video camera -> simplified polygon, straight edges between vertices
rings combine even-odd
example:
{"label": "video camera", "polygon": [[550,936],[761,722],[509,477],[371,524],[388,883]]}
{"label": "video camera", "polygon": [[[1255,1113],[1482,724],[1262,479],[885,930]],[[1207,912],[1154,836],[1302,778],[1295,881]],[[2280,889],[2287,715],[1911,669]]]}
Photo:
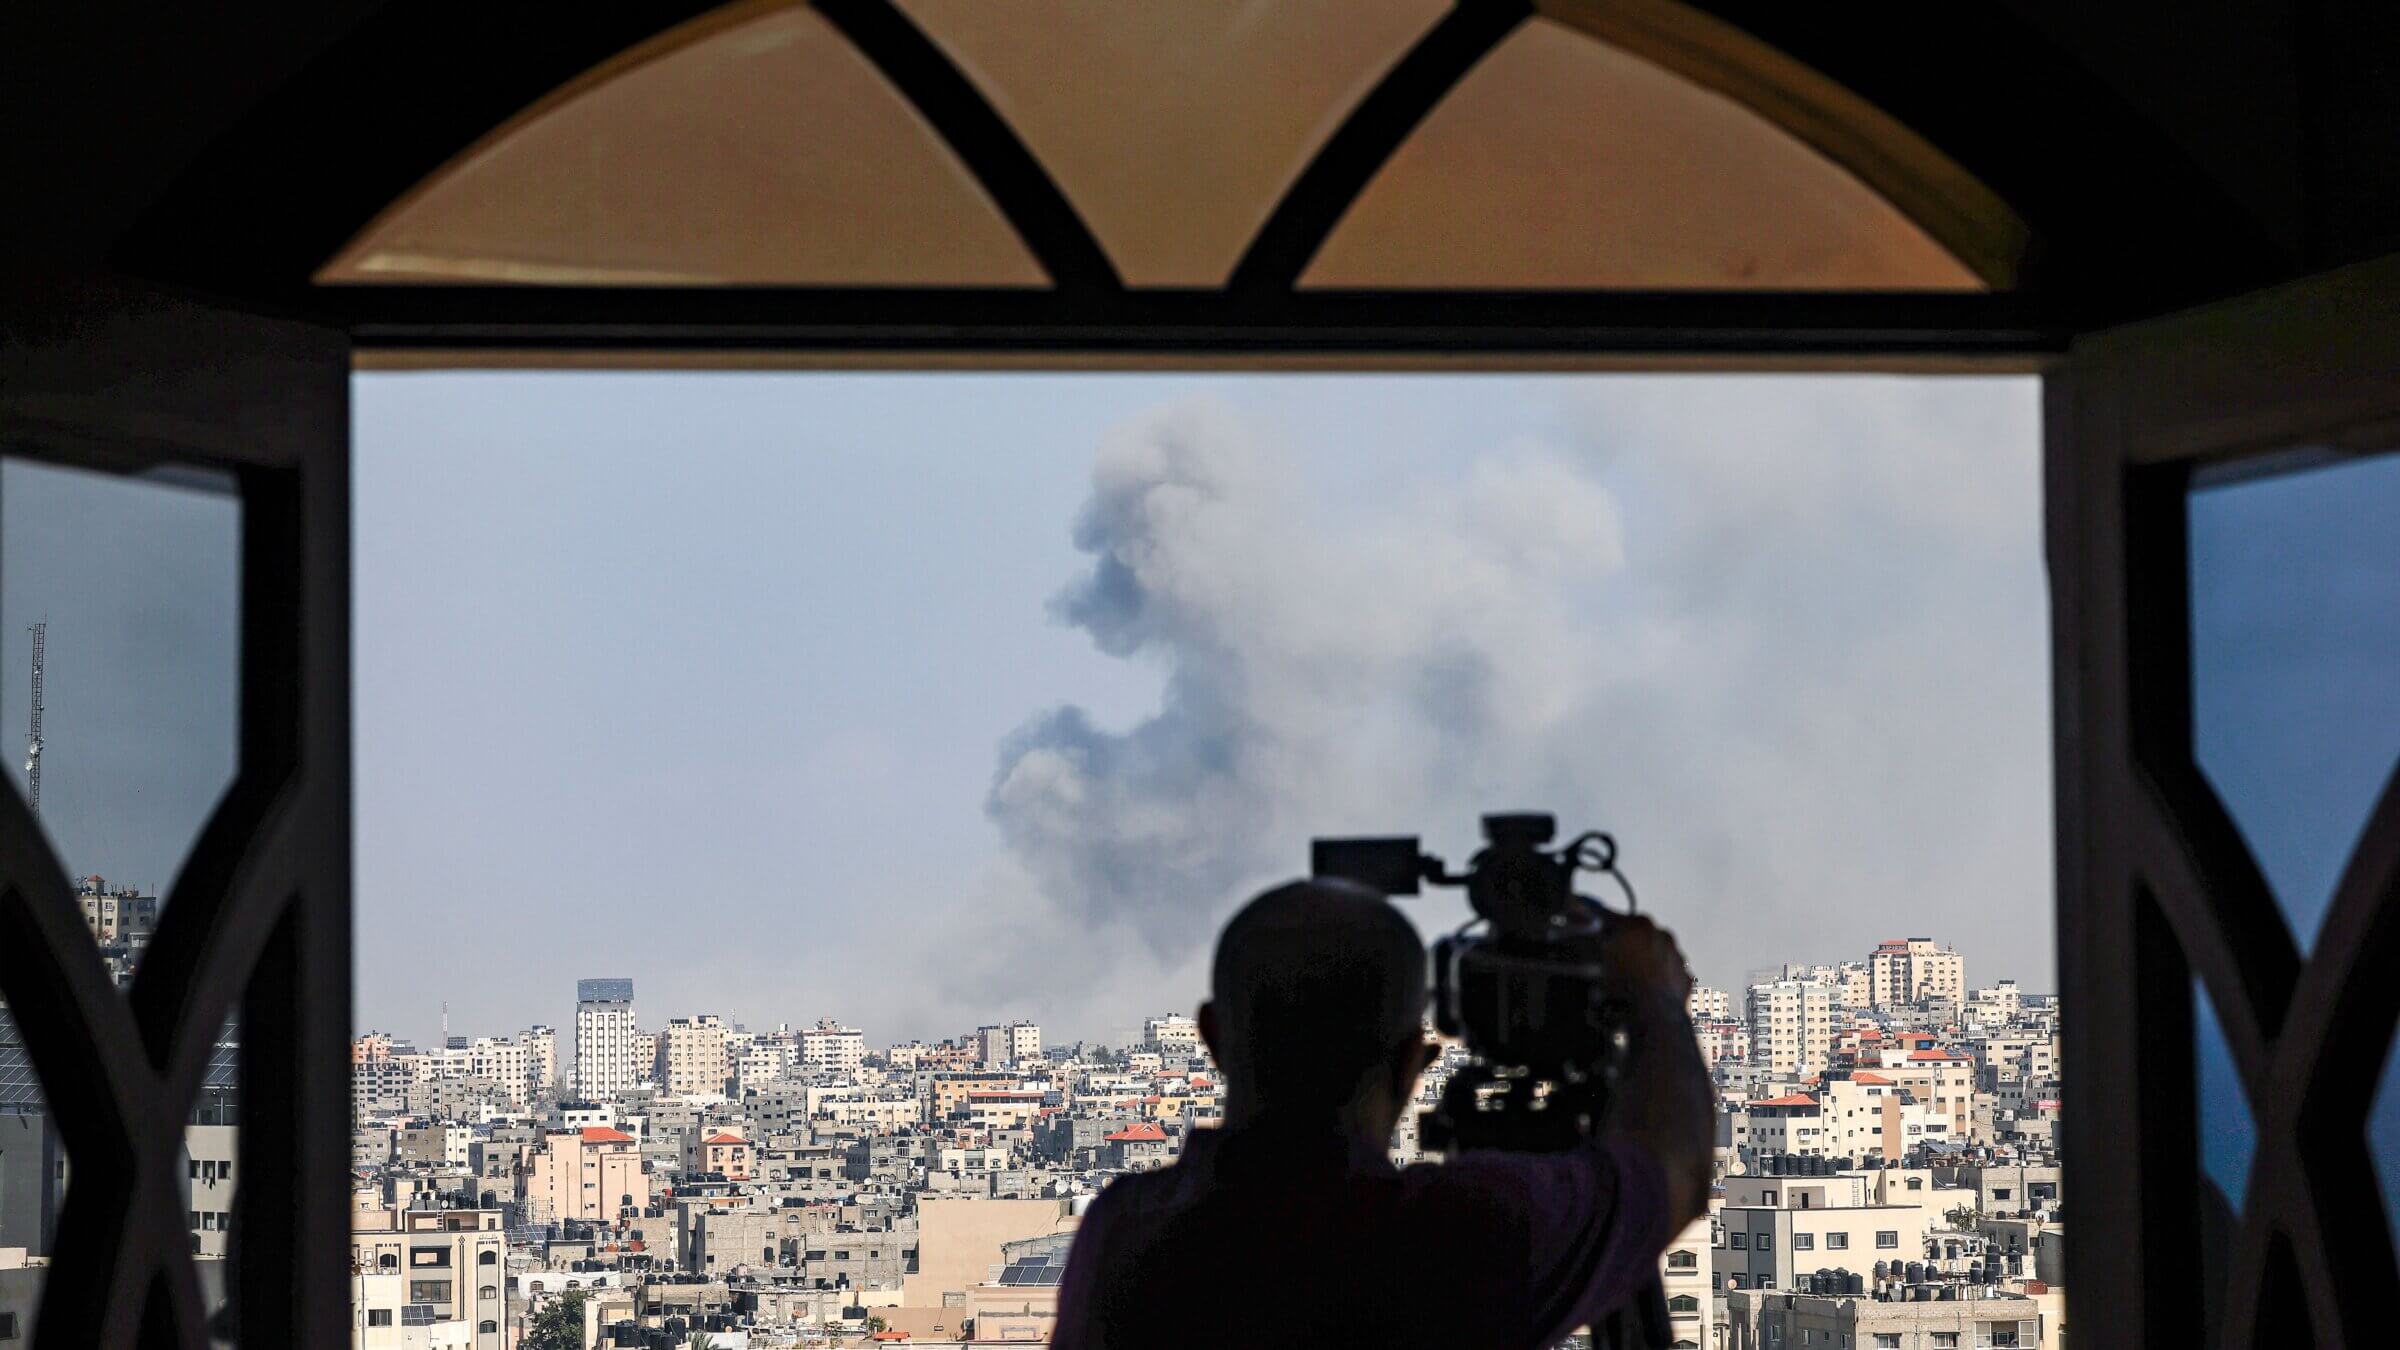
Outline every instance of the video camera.
{"label": "video camera", "polygon": [[[1617,846],[1608,834],[1590,831],[1553,850],[1557,822],[1549,814],[1509,813],[1482,817],[1485,845],[1459,874],[1422,850],[1416,837],[1321,839],[1312,842],[1312,875],[1349,880],[1394,896],[1418,894],[1421,884],[1464,888],[1476,918],[1433,945],[1435,1027],[1464,1041],[1470,1060],[1450,1078],[1436,1107],[1419,1115],[1420,1143],[1448,1153],[1480,1147],[1556,1153],[1577,1146],[1602,1129],[1616,1076],[1629,1045],[1630,995],[1607,966],[1608,940],[1616,923],[1636,910],[1635,893],[1616,866]],[[1636,1297],[1640,1335],[1623,1311],[1595,1330],[1595,1346],[1664,1346],[1672,1335],[1661,1288],[1654,1282]],[[1577,872],[1607,873],[1625,893],[1626,909],[1613,910],[1573,890]]]}

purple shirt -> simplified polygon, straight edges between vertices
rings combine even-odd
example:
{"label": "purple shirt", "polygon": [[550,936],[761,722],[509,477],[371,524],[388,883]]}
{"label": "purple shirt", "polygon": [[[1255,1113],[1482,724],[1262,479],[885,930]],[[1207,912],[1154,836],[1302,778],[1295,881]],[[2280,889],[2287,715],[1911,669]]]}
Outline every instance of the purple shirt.
{"label": "purple shirt", "polygon": [[1261,1126],[1235,1131],[1198,1131],[1174,1167],[1116,1179],[1093,1203],[1081,1222],[1060,1291],[1053,1345],[1061,1350],[1143,1350],[1181,1346],[1543,1347],[1610,1311],[1651,1278],[1671,1233],[1663,1171],[1645,1149],[1619,1141],[1557,1154],[1475,1152],[1444,1163],[1395,1169],[1384,1155],[1324,1134],[1296,1134]]}

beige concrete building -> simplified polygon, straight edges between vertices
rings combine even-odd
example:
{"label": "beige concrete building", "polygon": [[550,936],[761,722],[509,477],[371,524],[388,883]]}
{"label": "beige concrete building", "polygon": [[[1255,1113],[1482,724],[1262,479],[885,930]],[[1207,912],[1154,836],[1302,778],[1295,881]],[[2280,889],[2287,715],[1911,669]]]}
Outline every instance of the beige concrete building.
{"label": "beige concrete building", "polygon": [[523,1198],[530,1219],[536,1223],[570,1219],[594,1221],[613,1219],[622,1208],[645,1208],[650,1198],[649,1175],[644,1171],[637,1142],[630,1134],[611,1128],[594,1126],[577,1130],[546,1133],[540,1148],[533,1152],[525,1180]]}
{"label": "beige concrete building", "polygon": [[1666,1297],[1672,1328],[1670,1347],[1697,1347],[1710,1345],[1709,1325],[1713,1290],[1712,1234],[1714,1227],[1713,1216],[1703,1215],[1670,1241],[1660,1260],[1661,1283]]}
{"label": "beige concrete building", "polygon": [[1950,1138],[1963,1141],[1973,1138],[1976,1069],[1973,1061],[1955,1052],[1934,1047],[1907,1051],[1885,1050],[1876,1057],[1882,1061],[1869,1071],[1909,1091],[1916,1101],[1946,1119]]}
{"label": "beige concrete building", "polygon": [[734,1181],[748,1180],[756,1174],[756,1151],[750,1141],[726,1131],[707,1135],[696,1148],[698,1171],[717,1174]]}
{"label": "beige concrete building", "polygon": [[1953,1301],[1897,1302],[1854,1296],[1789,1295],[1738,1290],[1726,1294],[1728,1334],[1724,1350],[1925,1350],[2035,1350],[2049,1346],[2043,1310],[2036,1300],[2021,1294],[1977,1289],[1974,1296]]}
{"label": "beige concrete building", "polygon": [[1926,938],[1889,939],[1879,944],[1868,960],[1871,1007],[1882,1011],[1918,1004],[1947,1005],[1954,1014],[1963,1008],[1966,992],[1961,955]]}
{"label": "beige concrete building", "polygon": [[506,1350],[506,1245],[500,1210],[406,1210],[380,1205],[370,1191],[355,1197],[352,1212],[354,1350],[449,1350]]}
{"label": "beige concrete building", "polygon": [[670,1019],[659,1040],[653,1076],[666,1092],[677,1095],[724,1095],[731,1072],[728,1053],[728,1028],[719,1016],[707,1015]]}
{"label": "beige concrete building", "polygon": [[918,1271],[904,1277],[902,1302],[907,1308],[940,1307],[946,1295],[963,1295],[992,1279],[994,1268],[1003,1264],[1005,1243],[1073,1230],[1076,1222],[1063,1199],[1015,1200],[927,1196],[918,1199]]}
{"label": "beige concrete building", "polygon": [[1156,1053],[1189,1056],[1199,1052],[1200,1040],[1196,1019],[1187,1015],[1170,1014],[1145,1019],[1142,1045]]}
{"label": "beige concrete building", "polygon": [[1918,1098],[1910,1088],[1884,1073],[1860,1069],[1844,1077],[1827,1077],[1819,1090],[1827,1136],[1827,1156],[1898,1163],[1919,1143],[1946,1141],[1951,1137],[1953,1118],[1947,1105],[1939,1108]]}
{"label": "beige concrete building", "polygon": [[192,1238],[191,1250],[195,1256],[223,1258],[229,1253],[235,1188],[234,1174],[239,1132],[237,1125],[195,1124],[185,1126],[185,1166],[184,1197]]}

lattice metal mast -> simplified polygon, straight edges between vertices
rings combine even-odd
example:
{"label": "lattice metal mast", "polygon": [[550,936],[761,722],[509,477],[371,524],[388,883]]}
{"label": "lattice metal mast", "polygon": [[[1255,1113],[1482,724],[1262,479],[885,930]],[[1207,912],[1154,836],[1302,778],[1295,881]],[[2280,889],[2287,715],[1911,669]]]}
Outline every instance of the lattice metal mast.
{"label": "lattice metal mast", "polygon": [[26,767],[29,810],[38,819],[41,803],[41,760],[43,748],[43,688],[46,623],[37,623],[29,627],[32,635],[29,736]]}

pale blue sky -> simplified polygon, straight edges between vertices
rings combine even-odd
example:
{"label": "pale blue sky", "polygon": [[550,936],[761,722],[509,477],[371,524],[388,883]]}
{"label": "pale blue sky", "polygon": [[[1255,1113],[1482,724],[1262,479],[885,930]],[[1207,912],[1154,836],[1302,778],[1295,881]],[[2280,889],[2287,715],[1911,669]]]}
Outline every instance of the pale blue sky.
{"label": "pale blue sky", "polygon": [[[2028,380],[384,374],[356,381],[359,1021],[429,1037],[446,998],[459,1032],[568,1020],[575,977],[630,974],[646,1021],[710,1010],[757,1025],[839,1014],[887,1040],[1028,1013],[1071,1035],[1119,1036],[1144,1012],[1190,1005],[1208,931],[1248,885],[1303,867],[1309,832],[1415,828],[1463,852],[1476,810],[1535,803],[1622,832],[1634,876],[1670,923],[1685,917],[1703,978],[1729,982],[1768,960],[1851,958],[1902,927],[1960,941],[1972,974],[2049,984],[2046,699],[2034,397]],[[1049,603],[1092,567],[1074,532],[1103,463],[1135,481],[1138,518],[1093,547],[1140,553],[1165,577],[1140,638],[1108,656]],[[1108,758],[1079,808],[989,800],[1009,737],[1059,705],[1081,706],[1093,739],[1037,729],[1033,749]],[[1146,512],[1186,469],[1205,480],[1203,525],[1178,535]],[[1588,490],[1607,537],[1549,536],[1541,513]],[[1509,711],[1450,701],[1461,669]],[[1186,691],[1147,733],[1173,671]],[[1198,455],[1196,470],[1158,460],[1155,443]]]}

